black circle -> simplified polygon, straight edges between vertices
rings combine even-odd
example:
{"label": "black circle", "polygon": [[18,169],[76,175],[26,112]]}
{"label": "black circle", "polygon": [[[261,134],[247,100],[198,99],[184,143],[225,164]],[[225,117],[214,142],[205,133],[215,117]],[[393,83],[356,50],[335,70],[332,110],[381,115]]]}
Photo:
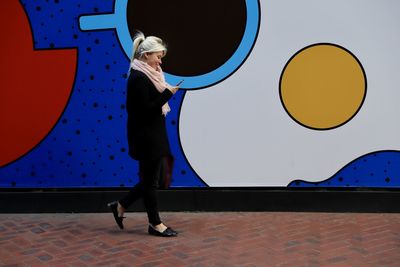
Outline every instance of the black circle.
{"label": "black circle", "polygon": [[163,64],[163,69],[169,73],[176,75],[187,76],[194,76],[204,74],[212,71],[218,68],[226,62],[234,53],[237,49],[241,41],[245,31],[246,23],[246,0],[233,0],[228,3],[224,1],[207,0],[199,1],[173,0],[158,3],[155,8],[153,1],[129,1],[127,7],[127,15],[128,25],[131,36],[134,36],[136,30],[140,30],[146,35],[151,35],[159,37],[167,42],[168,48],[167,58]]}

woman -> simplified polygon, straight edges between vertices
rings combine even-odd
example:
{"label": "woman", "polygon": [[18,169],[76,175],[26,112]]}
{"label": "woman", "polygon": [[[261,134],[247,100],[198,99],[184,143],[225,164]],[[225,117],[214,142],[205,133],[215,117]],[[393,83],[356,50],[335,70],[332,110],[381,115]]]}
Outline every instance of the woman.
{"label": "woman", "polygon": [[167,101],[178,91],[178,86],[172,86],[165,82],[164,75],[160,66],[167,51],[165,44],[161,39],[153,36],[146,37],[139,31],[134,37],[133,46],[133,52],[127,86],[127,104],[128,120],[127,124],[129,151],[130,156],[139,162],[139,174],[140,180],[126,196],[119,200],[108,204],[112,211],[116,222],[121,229],[123,229],[124,212],[132,203],[141,197],[143,198],[149,222],[148,233],[152,235],[167,237],[176,236],[177,232],[164,225],[159,217],[156,194],[158,186],[168,187],[172,169],[172,161],[165,123],[165,117],[170,109]]}

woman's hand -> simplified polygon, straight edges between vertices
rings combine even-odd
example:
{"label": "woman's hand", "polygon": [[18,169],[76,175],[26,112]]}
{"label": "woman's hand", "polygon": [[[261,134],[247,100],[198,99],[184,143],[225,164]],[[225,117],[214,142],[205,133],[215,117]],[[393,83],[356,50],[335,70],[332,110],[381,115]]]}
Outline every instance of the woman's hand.
{"label": "woman's hand", "polygon": [[179,86],[174,86],[176,87],[172,87],[168,88],[174,95],[180,88]]}

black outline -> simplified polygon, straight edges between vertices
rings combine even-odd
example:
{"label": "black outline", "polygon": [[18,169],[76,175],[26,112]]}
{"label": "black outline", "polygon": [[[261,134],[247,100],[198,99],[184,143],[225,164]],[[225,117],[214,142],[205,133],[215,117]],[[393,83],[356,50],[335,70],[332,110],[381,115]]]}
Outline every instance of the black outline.
{"label": "black outline", "polygon": [[[279,83],[279,94],[281,103],[284,109],[291,119],[293,120],[300,125],[308,129],[321,131],[330,130],[340,127],[347,123],[355,117],[361,109],[364,103],[367,93],[368,84],[367,81],[367,77],[363,66],[358,58],[349,50],[339,45],[332,43],[314,43],[303,48],[298,51],[288,60],[283,69],[280,76]],[[287,109],[282,98],[281,87],[282,79],[286,69],[290,62],[299,54],[305,50],[312,47],[317,46],[323,46],[321,45],[328,46],[333,46],[335,47],[343,50],[350,54],[358,63],[360,65],[364,78],[365,86],[365,90],[363,98],[358,108],[352,116],[342,123],[338,125],[332,127],[326,128],[316,128],[308,126],[303,124],[291,115],[289,111]]]}
{"label": "black outline", "polygon": [[[183,102],[186,94],[186,90],[182,92],[182,97],[181,102],[179,106],[179,109],[177,113],[178,114],[177,119],[176,128],[177,126],[177,133],[178,146],[187,164],[192,171],[197,177],[204,185],[206,188],[210,188],[210,187],[198,174],[194,169],[190,163],[184,152],[181,140],[180,127],[180,118]],[[191,188],[200,188],[202,187],[195,186]]]}
{"label": "black outline", "polygon": [[[400,153],[400,150],[377,150],[379,151],[370,152],[366,154],[360,156],[356,158],[349,162],[341,168],[335,173],[327,179],[316,182],[310,182],[305,180],[299,179],[294,180],[290,182],[287,186],[288,187],[297,182],[302,182],[310,185],[302,188],[309,188],[313,186],[311,185],[317,185],[317,184],[326,182],[331,179],[348,166],[356,161],[357,161],[362,158],[373,154],[387,152],[393,152]],[[359,188],[356,186],[344,186],[342,187],[337,187],[340,188]],[[373,188],[398,188],[396,187],[370,187]],[[323,187],[317,187],[320,188],[330,188],[329,186],[325,186]],[[300,187],[294,186],[294,188],[298,188]],[[363,188],[370,188],[368,187],[360,187]]]}
{"label": "black outline", "polygon": [[33,51],[43,51],[66,50],[76,50],[76,57],[75,72],[73,81],[69,96],[63,109],[58,119],[57,120],[45,136],[35,145],[29,150],[14,160],[11,161],[2,166],[0,166],[0,169],[4,168],[12,164],[26,156],[43,143],[59,123],[65,112],[65,111],[69,105],[70,100],[75,88],[76,78],[78,73],[79,61],[79,51],[78,47],[73,47],[53,48],[47,49],[43,48],[37,49],[35,46],[35,42],[36,42],[30,18],[27,13],[24,6],[21,2],[23,0],[19,0],[18,2],[21,6],[28,21],[30,29],[32,42]]}

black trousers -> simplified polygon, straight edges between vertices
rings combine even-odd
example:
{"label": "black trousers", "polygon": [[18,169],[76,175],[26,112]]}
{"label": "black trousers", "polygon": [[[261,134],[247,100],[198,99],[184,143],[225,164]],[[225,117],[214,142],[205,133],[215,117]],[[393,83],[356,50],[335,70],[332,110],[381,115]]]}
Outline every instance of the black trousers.
{"label": "black trousers", "polygon": [[143,160],[139,161],[139,172],[140,180],[130,191],[126,196],[119,200],[121,206],[126,209],[133,203],[140,198],[143,198],[143,200],[148,217],[149,223],[153,225],[157,225],[161,223],[161,220],[159,216],[157,198],[157,190],[162,179],[163,168],[162,159],[155,160]]}

